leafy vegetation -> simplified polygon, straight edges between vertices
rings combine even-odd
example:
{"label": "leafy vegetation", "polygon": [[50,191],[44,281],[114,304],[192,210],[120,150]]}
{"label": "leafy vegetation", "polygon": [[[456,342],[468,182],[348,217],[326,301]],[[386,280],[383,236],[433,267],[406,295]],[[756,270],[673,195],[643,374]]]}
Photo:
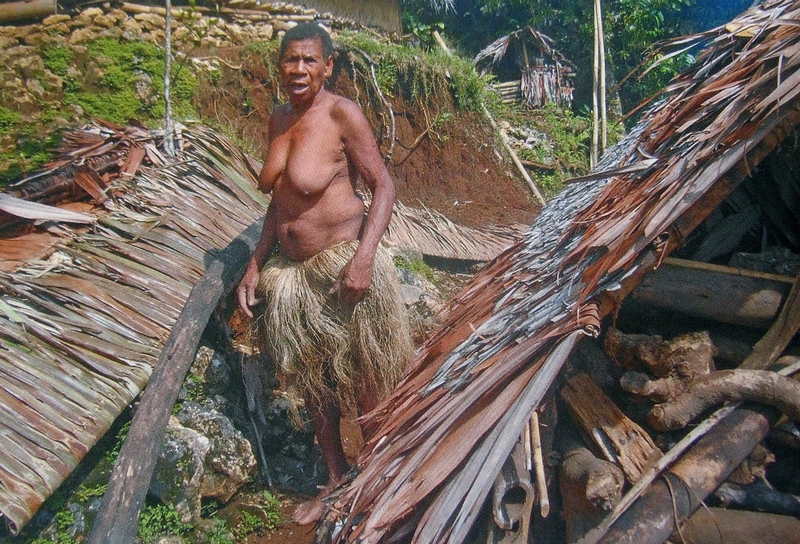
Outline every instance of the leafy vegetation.
{"label": "leafy vegetation", "polygon": [[425,101],[437,93],[451,94],[455,108],[471,111],[479,111],[486,97],[486,86],[490,78],[478,74],[470,61],[455,55],[449,55],[438,49],[427,51],[404,45],[398,45],[379,40],[367,33],[345,33],[339,41],[346,52],[354,70],[363,78],[372,79],[371,74],[373,67],[378,85],[383,93],[390,96],[400,95],[411,100]]}
{"label": "leafy vegetation", "polygon": [[120,428],[115,437],[114,445],[105,452],[105,457],[111,464],[115,463],[124,442],[130,429],[131,421],[126,421]]}
{"label": "leafy vegetation", "polygon": [[[593,23],[593,3],[588,0],[569,2],[550,0],[463,0],[456,2],[453,10],[434,10],[429,0],[403,0],[402,5],[403,20],[410,24],[409,29],[424,48],[434,46],[425,36],[429,29],[443,29],[448,38],[466,55],[472,57],[481,49],[499,37],[529,25],[553,38],[556,48],[577,65],[576,92],[576,109],[590,103],[592,71]],[[652,52],[654,44],[672,37],[705,30],[728,20],[751,5],[751,0],[731,0],[727,2],[702,2],[698,0],[607,0],[603,2],[609,82],[620,81],[640,64]],[[629,78],[619,91],[623,112],[628,112],[643,100],[661,89],[669,79],[693,60],[688,53],[660,65],[641,79]]]}
{"label": "leafy vegetation", "polygon": [[138,530],[138,535],[144,544],[155,544],[160,537],[176,535],[179,536],[188,534],[192,528],[191,524],[187,524],[182,522],[179,514],[172,505],[159,505],[146,505],[140,516]]}
{"label": "leafy vegetation", "polygon": [[56,514],[56,533],[53,539],[38,538],[33,540],[30,544],[75,544],[75,541],[71,535],[70,532],[75,523],[75,517],[73,513],[67,510],[63,510]]}
{"label": "leafy vegetation", "polygon": [[266,489],[263,494],[264,502],[262,509],[266,518],[265,527],[270,530],[276,529],[283,521],[280,508],[281,508],[281,501]]}

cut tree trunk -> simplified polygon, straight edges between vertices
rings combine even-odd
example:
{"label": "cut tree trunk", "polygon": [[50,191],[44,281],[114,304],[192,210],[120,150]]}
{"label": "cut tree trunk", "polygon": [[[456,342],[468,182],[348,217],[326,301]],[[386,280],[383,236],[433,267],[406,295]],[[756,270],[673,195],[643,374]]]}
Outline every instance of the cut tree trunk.
{"label": "cut tree trunk", "polygon": [[655,445],[647,433],[625,415],[601,389],[585,373],[579,373],[569,379],[562,390],[561,394],[582,434],[607,460],[619,465],[629,482],[637,482],[644,468],[661,456],[661,452]]}
{"label": "cut tree trunk", "polygon": [[654,306],[724,323],[765,329],[771,326],[790,291],[794,278],[704,263],[667,258],[661,266],[644,278],[631,294],[632,299]]}
{"label": "cut tree trunk", "polygon": [[623,472],[614,464],[596,457],[578,438],[572,429],[565,429],[563,433],[563,458],[560,469],[559,480],[562,503],[562,516],[566,523],[567,543],[578,542],[591,528],[596,526],[621,498],[621,492],[625,481]]}
{"label": "cut tree trunk", "polygon": [[726,402],[752,401],[776,407],[790,419],[796,422],[800,421],[800,383],[771,371],[761,370],[736,370],[718,371],[699,378],[690,384],[686,392],[668,402],[654,406],[648,417],[648,423],[656,430],[665,431],[683,428],[692,420],[710,408]]}
{"label": "cut tree trunk", "polygon": [[29,19],[34,19],[43,18],[56,13],[57,4],[55,0],[25,0],[27,1],[11,2],[0,4],[0,23]]}
{"label": "cut tree trunk", "polygon": [[694,544],[785,544],[791,542],[795,542],[800,534],[800,520],[794,517],[736,510],[728,510],[720,508],[703,508],[690,517],[683,528],[680,535],[675,535],[669,542],[690,542]]}
{"label": "cut tree trunk", "polygon": [[773,408],[762,406],[749,409],[741,408],[734,411],[703,436],[662,478],[655,480],[631,506],[621,514],[599,540],[595,534],[585,541],[606,544],[660,544],[667,540],[675,529],[675,524],[692,514],[706,497],[718,487],[767,434],[771,426],[777,418],[777,413]]}

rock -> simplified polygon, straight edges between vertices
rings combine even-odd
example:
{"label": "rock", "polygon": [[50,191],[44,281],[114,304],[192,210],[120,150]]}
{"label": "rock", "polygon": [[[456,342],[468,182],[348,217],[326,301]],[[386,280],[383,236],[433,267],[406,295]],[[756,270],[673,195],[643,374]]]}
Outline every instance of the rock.
{"label": "rock", "polygon": [[105,14],[105,16],[112,18],[119,24],[123,24],[125,22],[129,20],[128,14],[122,10],[118,9],[114,9]]}
{"label": "rock", "polygon": [[27,25],[21,26],[13,27],[15,31],[14,31],[13,35],[17,37],[18,39],[22,39],[29,34],[40,31],[38,27],[33,25]]}
{"label": "rock", "polygon": [[44,63],[41,57],[37,55],[26,56],[19,56],[13,63],[13,66],[19,74],[26,78],[34,77],[45,70]]}
{"label": "rock", "polygon": [[257,27],[257,34],[260,39],[267,40],[271,40],[274,34],[274,27],[270,24],[264,24]]}
{"label": "rock", "polygon": [[200,39],[200,46],[203,47],[219,48],[221,45],[221,41],[220,39],[208,36],[206,36]]}
{"label": "rock", "polygon": [[234,24],[228,24],[226,30],[228,35],[233,42],[234,43],[240,44],[244,43],[245,37],[243,29],[240,25]]}
{"label": "rock", "polygon": [[149,30],[164,29],[166,22],[164,17],[156,14],[144,13],[140,14],[136,14],[134,18],[141,26],[145,30]]}
{"label": "rock", "polygon": [[297,25],[297,23],[293,21],[287,21],[275,20],[272,24],[275,31],[280,32],[285,32],[290,29]]}
{"label": "rock", "polygon": [[22,40],[24,44],[34,46],[39,46],[43,44],[47,44],[53,40],[53,36],[47,33],[41,32],[37,32],[35,33],[31,33],[25,36]]}
{"label": "rock", "polygon": [[86,42],[97,38],[103,29],[99,27],[92,26],[88,26],[83,28],[78,28],[73,31],[69,38],[70,44],[76,44]]}
{"label": "rock", "polygon": [[404,305],[411,306],[417,303],[420,299],[423,293],[424,292],[422,288],[414,285],[402,284],[400,287],[400,296]]}
{"label": "rock", "polygon": [[69,35],[71,31],[70,27],[66,23],[62,22],[51,26],[47,29],[47,33],[53,37],[63,40],[63,36]]}
{"label": "rock", "polygon": [[39,98],[43,97],[45,93],[44,87],[40,81],[34,78],[26,80],[26,87],[31,93]]}
{"label": "rock", "polygon": [[71,20],[71,16],[64,14],[56,14],[47,17],[42,20],[42,26],[49,27],[63,24],[66,22]]}
{"label": "rock", "polygon": [[94,25],[105,28],[114,28],[117,24],[117,20],[114,18],[103,14],[98,16],[94,18],[93,23]]}
{"label": "rock", "polygon": [[228,418],[214,409],[191,402],[186,402],[177,415],[178,420],[187,427],[197,430],[209,438],[211,446],[204,461],[204,472],[202,482],[202,493],[204,497],[212,497],[224,502],[228,501],[241,486],[248,482],[256,466],[256,461],[250,444],[240,431],[236,429]]}
{"label": "rock", "polygon": [[91,7],[86,9],[76,16],[71,20],[71,25],[73,28],[78,27],[85,26],[93,23],[95,18],[104,14],[103,10],[95,7]]}
{"label": "rock", "polygon": [[180,515],[182,522],[187,523],[200,518],[202,491],[202,480],[204,476],[204,461],[211,447],[211,440],[199,432],[182,426],[175,417],[171,417],[158,456],[153,476],[150,484],[149,493],[156,497],[164,504],[172,504]]}
{"label": "rock", "polygon": [[134,19],[126,19],[122,24],[122,28],[125,34],[126,35],[132,38],[137,37],[142,31],[142,27],[139,22]]}
{"label": "rock", "polygon": [[15,37],[11,36],[6,36],[0,35],[0,51],[14,46],[18,44],[19,40]]}
{"label": "rock", "polygon": [[172,34],[173,39],[177,41],[185,41],[190,36],[191,32],[187,27],[181,26],[174,30]]}
{"label": "rock", "polygon": [[152,31],[143,33],[141,37],[145,40],[151,43],[158,44],[163,44],[165,40],[165,30],[154,30]]}

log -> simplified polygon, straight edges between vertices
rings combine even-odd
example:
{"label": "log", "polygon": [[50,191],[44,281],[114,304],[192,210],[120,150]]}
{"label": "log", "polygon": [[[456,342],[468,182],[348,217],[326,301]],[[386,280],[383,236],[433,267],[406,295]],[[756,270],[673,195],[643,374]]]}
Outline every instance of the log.
{"label": "log", "polygon": [[57,13],[57,4],[56,0],[26,0],[24,1],[4,3],[0,4],[0,23],[29,19],[34,19],[43,18],[53,14]]}
{"label": "log", "polygon": [[788,345],[800,328],[800,275],[798,275],[784,304],[776,320],[765,335],[754,347],[752,351],[742,364],[740,368],[761,369],[767,368],[772,364]]}
{"label": "log", "polygon": [[263,220],[258,220],[247,228],[222,251],[212,258],[205,272],[192,289],[154,368],[116,462],[99,510],[88,539],[89,544],[131,544],[137,535],[138,518],[146,496],[155,466],[156,457],[172,409],[186,374],[192,364],[203,332],[220,299],[232,290],[238,282],[259,238]]}
{"label": "log", "polygon": [[766,406],[736,409],[696,442],[676,464],[660,478],[652,482],[639,498],[613,522],[603,536],[591,533],[582,542],[599,542],[603,544],[660,544],[667,540],[675,529],[675,523],[691,515],[700,505],[748,455],[767,434],[778,415],[774,409]]}
{"label": "log", "polygon": [[776,407],[790,419],[796,422],[800,421],[800,383],[771,371],[759,370],[736,369],[715,372],[697,379],[689,387],[686,392],[668,402],[654,406],[648,417],[648,423],[656,430],[665,431],[683,428],[691,421],[711,407],[727,402],[752,401]]}
{"label": "log", "polygon": [[597,458],[578,438],[572,429],[567,429],[562,432],[562,446],[563,456],[559,476],[559,483],[562,501],[562,517],[566,523],[566,542],[571,543],[578,542],[591,528],[596,526],[621,498],[621,493],[624,483],[624,475],[618,467],[608,461]]}
{"label": "log", "polygon": [[[795,541],[800,533],[800,520],[794,517],[718,508],[709,508],[699,510],[688,519],[681,532],[684,542],[690,542],[694,544],[751,544],[756,542],[760,544],[783,544]],[[680,535],[675,535],[674,542],[681,542]]]}
{"label": "log", "polygon": [[631,294],[632,299],[655,307],[675,311],[724,323],[766,329],[773,323],[783,302],[789,294],[794,278],[784,276],[672,258],[666,258],[660,267],[644,278]]}
{"label": "log", "polygon": [[779,491],[773,488],[763,479],[757,479],[752,484],[742,485],[726,482],[716,490],[715,494],[725,506],[746,510],[789,516],[800,516],[800,499],[792,494]]}
{"label": "log", "polygon": [[593,445],[607,460],[619,465],[629,482],[636,482],[645,468],[661,456],[661,452],[642,428],[627,417],[595,383],[585,373],[579,373],[569,379],[561,391],[561,395],[564,400],[587,443]]}

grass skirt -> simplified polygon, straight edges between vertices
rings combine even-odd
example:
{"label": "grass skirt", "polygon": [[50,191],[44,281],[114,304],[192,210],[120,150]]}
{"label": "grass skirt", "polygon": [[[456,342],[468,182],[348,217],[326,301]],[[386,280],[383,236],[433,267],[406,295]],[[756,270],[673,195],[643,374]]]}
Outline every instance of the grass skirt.
{"label": "grass skirt", "polygon": [[358,391],[369,391],[380,399],[392,391],[413,355],[408,320],[398,294],[399,283],[392,259],[381,246],[376,254],[372,282],[368,290],[354,308],[340,308],[328,293],[342,268],[348,263],[358,246],[358,241],[340,243],[302,262],[292,261],[279,254],[271,258],[263,268],[256,294],[263,299],[263,310],[259,309],[252,327],[252,337],[258,347],[273,358],[290,397],[317,402],[336,396],[342,408],[353,409]]}

